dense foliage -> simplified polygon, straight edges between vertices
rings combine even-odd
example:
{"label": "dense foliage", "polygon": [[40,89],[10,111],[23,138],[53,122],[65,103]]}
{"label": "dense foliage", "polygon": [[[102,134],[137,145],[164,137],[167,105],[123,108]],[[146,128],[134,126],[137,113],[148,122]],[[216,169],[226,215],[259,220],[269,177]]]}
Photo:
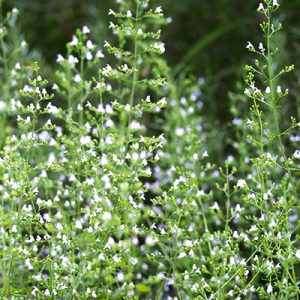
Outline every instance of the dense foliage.
{"label": "dense foliage", "polygon": [[[222,110],[214,111],[218,105],[211,103],[216,95],[213,91],[220,78],[218,74],[209,78],[194,76],[198,53],[224,32],[241,28],[239,21],[223,28],[195,45],[175,67],[171,56],[164,57],[170,43],[176,44],[176,35],[170,34],[165,43],[160,33],[166,26],[173,27],[172,18],[164,16],[162,6],[150,0],[117,0],[108,10],[108,29],[82,24],[74,32],[64,51],[60,49],[54,64],[46,63],[38,49],[31,49],[21,33],[19,19],[23,12],[14,7],[0,18],[0,295],[3,299],[299,299],[300,257],[299,228],[299,147],[298,96],[290,95],[286,82],[294,89],[296,85],[290,72],[298,68],[287,63],[278,0],[263,0],[256,8],[261,21],[259,33],[245,45],[251,56],[245,70],[245,81],[239,73],[230,85],[236,87],[223,92],[222,98],[227,99],[226,126],[221,128],[215,119]],[[7,11],[9,4],[0,0],[1,11]],[[106,37],[103,43],[99,41],[99,31]],[[187,0],[185,9],[191,9]],[[234,62],[235,51],[230,54]],[[234,46],[243,49],[243,44]]]}

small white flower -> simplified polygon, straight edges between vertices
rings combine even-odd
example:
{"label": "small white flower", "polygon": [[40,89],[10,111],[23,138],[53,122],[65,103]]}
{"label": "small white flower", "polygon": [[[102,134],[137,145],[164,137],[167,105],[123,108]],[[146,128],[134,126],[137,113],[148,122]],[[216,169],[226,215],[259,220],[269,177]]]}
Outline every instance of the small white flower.
{"label": "small white flower", "polygon": [[267,289],[267,293],[269,293],[269,294],[273,292],[273,288],[271,284],[268,284]]}
{"label": "small white flower", "polygon": [[52,86],[52,90],[57,90],[59,88],[57,84],[54,83]]}
{"label": "small white flower", "polygon": [[73,56],[74,55],[69,55],[68,60],[69,64],[74,65],[77,63],[78,63],[78,58]]}
{"label": "small white flower", "polygon": [[94,45],[91,40],[88,40],[86,44],[86,47],[89,49],[93,49],[94,47]]}
{"label": "small white flower", "polygon": [[296,150],[293,155],[294,158],[299,159],[300,159],[300,150]]}
{"label": "small white flower", "polygon": [[120,282],[124,281],[124,277],[125,278],[123,273],[122,272],[118,272],[117,275],[117,280]]}
{"label": "small white flower", "polygon": [[261,3],[260,3],[258,8],[257,11],[264,11],[264,5]]}
{"label": "small white flower", "polygon": [[75,36],[73,36],[72,41],[70,43],[71,46],[76,46],[78,43],[78,38]]}
{"label": "small white flower", "polygon": [[265,91],[266,94],[270,94],[271,92],[271,88],[269,87],[267,87]]}
{"label": "small white flower", "polygon": [[165,48],[164,43],[160,42],[155,42],[153,45],[153,47],[161,53],[161,54],[165,52]]}
{"label": "small white flower", "polygon": [[75,227],[75,228],[80,229],[82,229],[82,227],[83,229],[82,224],[80,220],[76,220]]}
{"label": "small white flower", "polygon": [[87,53],[86,51],[85,58],[88,60],[92,60],[93,58],[93,56],[91,52],[89,50]]}
{"label": "small white flower", "polygon": [[243,188],[247,185],[246,180],[242,179],[239,179],[237,183],[237,187],[239,188]]}
{"label": "small white flower", "polygon": [[18,70],[22,69],[21,68],[21,65],[18,61],[15,65],[15,69]]}
{"label": "small white flower", "polygon": [[91,137],[89,136],[81,136],[80,139],[80,144],[83,145],[89,144],[91,141]]}
{"label": "small white flower", "polygon": [[183,136],[185,132],[186,131],[182,128],[176,128],[175,130],[175,134],[178,136]]}
{"label": "small white flower", "polygon": [[254,49],[254,47],[251,42],[248,41],[246,47],[246,49],[250,49],[250,50]]}
{"label": "small white flower", "polygon": [[202,157],[208,157],[209,156],[207,151],[204,151],[202,155]]}
{"label": "small white flower", "polygon": [[277,93],[279,94],[283,93],[282,92],[281,86],[277,86]]}
{"label": "small white flower", "polygon": [[53,103],[49,102],[46,108],[47,108],[48,112],[48,113],[53,114],[57,114],[59,111],[59,109],[55,106],[51,104]]}
{"label": "small white flower", "polygon": [[273,0],[273,6],[279,6],[279,4],[277,0]]}
{"label": "small white flower", "polygon": [[152,236],[150,235],[146,237],[145,242],[146,244],[150,246],[154,245],[155,242]]}
{"label": "small white flower", "polygon": [[57,57],[56,61],[59,63],[63,61],[64,61],[64,57],[60,54],[58,54]]}
{"label": "small white flower", "polygon": [[235,208],[236,212],[242,212],[243,210],[243,208],[239,205],[241,204],[237,204]]}
{"label": "small white flower", "polygon": [[85,35],[86,34],[90,33],[90,30],[88,26],[83,26],[82,31]]}
{"label": "small white flower", "polygon": [[296,251],[295,253],[296,259],[297,257],[300,261],[300,249]]}
{"label": "small white flower", "polygon": [[102,216],[102,219],[105,221],[113,219],[112,218],[112,216],[110,212],[104,212]]}
{"label": "small white flower", "polygon": [[262,53],[266,50],[265,49],[262,43],[259,43],[259,49]]}
{"label": "small white flower", "polygon": [[160,5],[159,8],[158,6],[155,10],[155,13],[162,13],[162,9]]}
{"label": "small white flower", "polygon": [[77,73],[74,77],[74,81],[77,83],[81,82],[81,76],[78,74]]}
{"label": "small white flower", "polygon": [[249,230],[250,232],[254,232],[258,230],[258,227],[256,225],[252,225]]}
{"label": "small white flower", "polygon": [[64,230],[63,229],[63,226],[59,223],[57,223],[56,228],[60,231]]}
{"label": "small white flower", "polygon": [[218,204],[219,203],[215,202],[214,203],[211,207],[211,209],[215,210],[219,210],[220,209]]}
{"label": "small white flower", "polygon": [[99,58],[103,58],[104,56],[103,52],[100,50],[98,50],[96,54],[96,57]]}

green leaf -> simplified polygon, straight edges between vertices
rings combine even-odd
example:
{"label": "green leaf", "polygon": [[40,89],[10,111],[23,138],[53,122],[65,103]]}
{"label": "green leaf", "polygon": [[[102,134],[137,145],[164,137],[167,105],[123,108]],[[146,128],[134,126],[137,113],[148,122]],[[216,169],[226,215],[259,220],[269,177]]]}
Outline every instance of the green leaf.
{"label": "green leaf", "polygon": [[143,284],[137,284],[136,287],[137,291],[141,293],[149,293],[150,291],[150,287]]}

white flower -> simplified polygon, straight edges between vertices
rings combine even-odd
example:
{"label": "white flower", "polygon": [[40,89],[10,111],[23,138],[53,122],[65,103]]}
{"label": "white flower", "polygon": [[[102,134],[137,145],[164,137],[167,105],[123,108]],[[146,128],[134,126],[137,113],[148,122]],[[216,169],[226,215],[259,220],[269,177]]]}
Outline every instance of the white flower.
{"label": "white flower", "polygon": [[247,184],[245,180],[243,179],[239,179],[237,183],[237,187],[240,188],[244,188]]}
{"label": "white flower", "polygon": [[93,49],[94,47],[94,45],[91,40],[88,40],[86,44],[87,48],[89,49]]}
{"label": "white flower", "polygon": [[166,98],[164,97],[158,101],[158,104],[164,106],[167,104]]}
{"label": "white flower", "polygon": [[53,114],[57,114],[59,111],[59,109],[55,106],[51,104],[53,103],[49,102],[46,108],[47,108],[48,112],[48,113]]}
{"label": "white flower", "polygon": [[165,48],[164,43],[160,42],[155,42],[153,45],[153,47],[161,53],[161,54],[165,52]]}
{"label": "white flower", "polygon": [[295,252],[295,256],[300,260],[300,250],[298,250]]}
{"label": "white flower", "polygon": [[74,81],[77,83],[79,83],[81,80],[81,76],[78,74],[77,73],[74,77]]}
{"label": "white flower", "polygon": [[212,207],[211,205],[211,209],[215,210],[219,210],[220,209],[218,203],[216,202],[215,201]]}
{"label": "white flower", "polygon": [[63,61],[64,61],[64,57],[60,54],[57,55],[57,60],[55,60],[59,63]]}
{"label": "white flower", "polygon": [[78,58],[73,56],[74,55],[69,55],[68,60],[69,64],[74,65],[77,63],[78,63]]}
{"label": "white flower", "polygon": [[103,52],[100,50],[98,50],[96,54],[96,57],[99,58],[103,58],[104,56]]}
{"label": "white flower", "polygon": [[59,223],[57,223],[56,228],[60,231],[64,230],[63,229],[63,226]]}
{"label": "white flower", "polygon": [[104,212],[102,216],[102,219],[105,221],[113,219],[112,218],[112,216],[110,212]]}
{"label": "white flower", "polygon": [[162,13],[162,9],[160,5],[159,8],[158,6],[155,10],[155,13]]}
{"label": "white flower", "polygon": [[262,53],[263,51],[264,53],[265,49],[262,43],[259,43],[259,49]]}
{"label": "white flower", "polygon": [[296,150],[293,155],[294,158],[299,159],[300,159],[300,150]]}
{"label": "white flower", "polygon": [[271,91],[270,87],[267,87],[265,91],[266,94],[270,94],[271,92]]}
{"label": "white flower", "polygon": [[54,83],[52,86],[52,90],[57,90],[59,88],[57,84]]}
{"label": "white flower", "polygon": [[70,43],[71,46],[76,46],[78,43],[78,38],[75,36],[73,36],[72,41]]}
{"label": "white flower", "polygon": [[6,104],[4,101],[0,101],[0,110],[3,110],[5,108]]}
{"label": "white flower", "polygon": [[83,145],[89,144],[91,141],[91,137],[89,136],[81,136],[80,139],[80,144]]}
{"label": "white flower", "polygon": [[183,128],[176,128],[175,130],[175,134],[178,136],[183,136],[185,131],[184,130]]}
{"label": "white flower", "polygon": [[147,245],[152,246],[155,242],[152,236],[150,235],[146,237],[145,242]]}
{"label": "white flower", "polygon": [[87,52],[86,52],[85,56],[87,60],[92,60],[93,58],[93,56],[91,52],[89,51]]}
{"label": "white flower", "polygon": [[258,8],[257,11],[263,11],[264,9],[264,7],[262,3],[260,3]]}
{"label": "white flower", "polygon": [[124,274],[122,272],[118,272],[117,275],[117,280],[120,282],[124,281]]}
{"label": "white flower", "polygon": [[273,6],[279,6],[279,4],[277,0],[273,0]]}
{"label": "white flower", "polygon": [[252,225],[249,230],[250,232],[254,232],[258,230],[258,227],[256,225]]}
{"label": "white flower", "polygon": [[277,93],[279,94],[283,93],[282,92],[281,86],[277,86]]}
{"label": "white flower", "polygon": [[82,224],[80,220],[76,220],[75,227],[78,229],[82,229]]}
{"label": "white flower", "polygon": [[268,284],[267,289],[267,293],[269,293],[269,294],[273,292],[273,288],[271,284]]}
{"label": "white flower", "polygon": [[90,33],[90,30],[88,26],[83,26],[82,31],[85,35],[86,34]]}
{"label": "white flower", "polygon": [[254,49],[254,47],[251,42],[248,41],[246,47],[246,49],[252,49],[250,50]]}

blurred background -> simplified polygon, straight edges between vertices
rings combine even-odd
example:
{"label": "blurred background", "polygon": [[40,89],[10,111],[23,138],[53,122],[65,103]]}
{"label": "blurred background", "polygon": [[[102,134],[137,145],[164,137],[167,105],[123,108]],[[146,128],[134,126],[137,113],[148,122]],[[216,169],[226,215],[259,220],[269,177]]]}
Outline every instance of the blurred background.
{"label": "blurred background", "polygon": [[[259,16],[256,10],[260,1],[220,0],[155,0],[155,5],[163,7],[166,16],[171,22],[163,30],[163,40],[166,45],[165,57],[169,64],[175,71],[177,77],[191,73],[197,77],[203,77],[207,83],[205,92],[207,113],[212,119],[217,120],[222,124],[230,119],[228,93],[230,91],[238,92],[238,83],[243,81],[245,63],[251,63],[251,53],[246,52],[245,45],[249,39],[254,45],[260,42]],[[16,7],[21,11],[20,26],[30,48],[38,51],[41,55],[42,63],[50,69],[55,63],[57,53],[65,54],[65,42],[69,42],[76,28],[88,25],[93,29],[93,38],[101,45],[106,40],[112,40],[112,36],[108,28],[109,17],[107,13],[109,8],[113,8],[117,5],[115,0],[10,0],[4,1],[5,9]],[[299,42],[300,34],[300,19],[298,13],[300,9],[300,0],[281,0],[280,19],[283,23],[284,29],[279,37],[284,53],[282,57],[283,63],[293,63],[297,66],[299,59],[300,46]],[[293,92],[296,88],[299,80],[296,78],[294,86],[289,86]],[[296,71],[293,76],[298,76]]]}

